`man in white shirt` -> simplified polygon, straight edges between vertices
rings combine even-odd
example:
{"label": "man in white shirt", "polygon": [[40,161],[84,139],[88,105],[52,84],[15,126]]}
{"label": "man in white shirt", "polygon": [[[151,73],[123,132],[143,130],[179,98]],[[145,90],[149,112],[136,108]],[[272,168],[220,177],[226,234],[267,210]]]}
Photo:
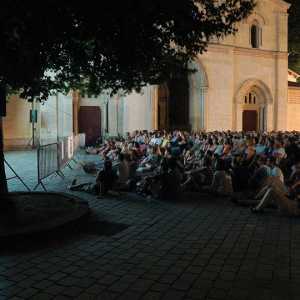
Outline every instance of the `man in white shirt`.
{"label": "man in white shirt", "polygon": [[277,177],[281,180],[280,181],[284,182],[284,176],[280,168],[276,166],[276,158],[274,157],[270,157],[267,161],[267,167],[268,165],[267,171],[267,175],[270,177],[276,176]]}
{"label": "man in white shirt", "polygon": [[125,160],[125,155],[122,153],[121,153],[118,155],[119,161],[113,164],[112,169],[118,170],[117,171],[118,179],[120,182],[121,180],[124,185],[129,178],[130,176],[130,170],[128,165],[126,161]]}
{"label": "man in white shirt", "polygon": [[259,140],[259,141],[255,148],[255,154],[257,157],[260,153],[264,153],[266,147],[265,143],[265,139],[264,137],[260,137]]}

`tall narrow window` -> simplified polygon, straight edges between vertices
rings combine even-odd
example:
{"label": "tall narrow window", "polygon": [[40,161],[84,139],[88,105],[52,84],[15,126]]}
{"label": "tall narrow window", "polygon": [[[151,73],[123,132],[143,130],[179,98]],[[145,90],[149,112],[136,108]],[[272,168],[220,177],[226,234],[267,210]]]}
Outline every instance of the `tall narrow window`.
{"label": "tall narrow window", "polygon": [[251,91],[247,93],[244,98],[244,103],[249,105],[250,104],[257,104],[257,103],[256,99],[257,101],[256,95],[252,92]]}
{"label": "tall narrow window", "polygon": [[258,23],[256,20],[253,20],[250,30],[250,39],[252,48],[259,48],[259,33],[260,31]]}

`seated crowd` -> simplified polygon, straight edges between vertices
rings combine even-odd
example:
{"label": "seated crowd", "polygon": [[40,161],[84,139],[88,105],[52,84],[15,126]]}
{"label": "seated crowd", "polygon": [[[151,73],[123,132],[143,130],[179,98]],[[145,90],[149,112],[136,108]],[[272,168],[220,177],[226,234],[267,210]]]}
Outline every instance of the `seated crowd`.
{"label": "seated crowd", "polygon": [[93,190],[98,194],[98,198],[105,196],[108,190],[113,188],[120,193],[127,191],[134,191],[142,196],[153,195],[158,198],[173,199],[179,196],[183,191],[193,190],[205,193],[228,198],[233,202],[243,205],[254,205],[250,210],[254,213],[259,213],[273,201],[282,214],[292,216],[300,216],[300,209],[298,205],[298,194],[300,194],[300,157],[300,136],[299,132],[224,132],[217,131],[211,132],[189,132],[176,130],[172,133],[161,131],[148,132],[144,130],[134,132],[133,134],[127,133],[124,138],[118,137],[114,139],[106,140],[96,148],[88,149],[88,153],[101,155],[103,159],[103,167],[98,173],[94,183],[88,183],[77,185],[74,181],[70,189],[75,190]]}

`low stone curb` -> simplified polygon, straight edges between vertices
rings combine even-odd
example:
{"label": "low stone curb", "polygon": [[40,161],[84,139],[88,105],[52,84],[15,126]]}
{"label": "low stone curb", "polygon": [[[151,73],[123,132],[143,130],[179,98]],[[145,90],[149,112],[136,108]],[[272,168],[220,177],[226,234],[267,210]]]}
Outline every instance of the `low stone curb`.
{"label": "low stone curb", "polygon": [[18,235],[34,234],[49,230],[56,229],[59,227],[66,226],[73,222],[75,222],[80,219],[86,216],[89,210],[89,202],[77,196],[72,195],[64,193],[46,192],[38,192],[32,191],[34,192],[21,192],[21,194],[45,194],[60,195],[66,198],[74,200],[77,204],[76,209],[70,214],[64,217],[54,220],[50,220],[47,222],[35,225],[33,224],[23,227],[8,229],[0,229],[0,238],[11,237],[20,236]]}

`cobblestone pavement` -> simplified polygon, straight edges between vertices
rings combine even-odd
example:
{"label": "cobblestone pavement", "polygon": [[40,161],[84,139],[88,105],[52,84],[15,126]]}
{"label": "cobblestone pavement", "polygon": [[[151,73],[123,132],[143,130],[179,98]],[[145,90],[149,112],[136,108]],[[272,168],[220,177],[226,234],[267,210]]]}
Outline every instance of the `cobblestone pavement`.
{"label": "cobblestone pavement", "polygon": [[[71,230],[29,239],[20,238],[17,243],[1,242],[0,249],[0,299],[36,299],[40,300],[53,299],[134,299],[151,300],[164,299],[300,299],[300,219],[280,216],[275,209],[268,209],[261,215],[250,214],[247,207],[236,206],[225,199],[206,199],[195,193],[185,193],[180,200],[167,202],[153,199],[149,202],[133,193],[118,197],[113,195],[103,200],[97,200],[95,196],[82,192],[72,192],[87,200],[90,205],[90,219],[106,221],[130,225],[127,229],[110,237],[94,234],[85,233],[75,228]],[[4,152],[6,160],[32,190],[37,184],[37,167],[36,150]],[[75,177],[80,182],[95,179],[83,172],[80,161],[97,161],[98,156],[79,154],[71,164],[73,170],[67,167],[63,170],[65,180],[57,176],[43,180],[48,191],[57,191],[69,193],[68,186]],[[10,191],[27,189],[15,178],[8,181]],[[6,166],[7,178],[12,173]],[[39,185],[37,190],[44,190]]]}

